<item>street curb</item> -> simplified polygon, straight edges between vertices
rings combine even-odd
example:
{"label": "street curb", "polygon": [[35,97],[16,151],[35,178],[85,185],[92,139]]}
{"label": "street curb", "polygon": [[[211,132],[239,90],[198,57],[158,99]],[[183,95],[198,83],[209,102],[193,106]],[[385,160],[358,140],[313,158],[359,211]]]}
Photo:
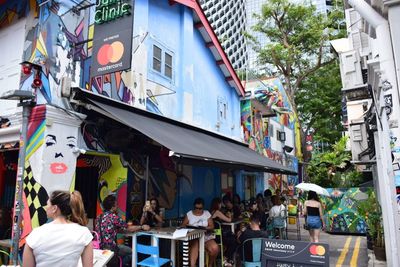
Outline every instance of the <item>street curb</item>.
{"label": "street curb", "polygon": [[368,267],[385,267],[387,266],[386,261],[380,261],[375,259],[375,256],[373,250],[368,249]]}

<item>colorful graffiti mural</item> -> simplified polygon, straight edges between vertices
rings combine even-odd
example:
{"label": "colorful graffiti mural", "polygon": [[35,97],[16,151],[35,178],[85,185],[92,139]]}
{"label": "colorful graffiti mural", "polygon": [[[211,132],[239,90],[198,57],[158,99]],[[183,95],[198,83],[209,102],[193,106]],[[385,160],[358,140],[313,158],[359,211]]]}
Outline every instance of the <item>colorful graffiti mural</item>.
{"label": "colorful graffiti mural", "polygon": [[[23,233],[21,237],[24,238],[29,234],[32,229],[47,222],[47,216],[44,208],[47,204],[47,200],[51,192],[55,190],[73,190],[76,163],[76,159],[78,155],[75,150],[77,146],[78,133],[80,121],[74,117],[66,124],[62,123],[68,121],[67,117],[59,119],[61,111],[59,111],[54,108],[43,105],[39,105],[32,110],[29,122],[27,138],[25,169],[23,178],[24,184],[23,204],[25,208],[23,211]],[[47,120],[51,120],[51,123],[47,123]],[[17,203],[14,205],[20,205],[23,203]]]}
{"label": "colorful graffiti mural", "polygon": [[22,17],[26,17],[28,14],[30,10],[35,11],[38,9],[37,2],[36,0],[27,0],[11,1],[1,0],[0,3],[0,28],[5,27]]}
{"label": "colorful graffiti mural", "polygon": [[94,187],[92,190],[96,190],[97,194],[96,209],[96,214],[100,214],[102,211],[101,204],[105,197],[111,194],[115,195],[117,199],[118,213],[124,218],[126,217],[127,209],[127,203],[126,199],[128,192],[127,180],[128,178],[128,170],[122,164],[119,155],[92,152],[88,152],[90,153],[83,155],[78,159],[77,168],[85,168],[92,167],[97,170],[98,180],[98,184],[97,191]]}
{"label": "colorful graffiti mural", "polygon": [[367,192],[368,188],[327,188],[328,191],[331,197],[323,197],[322,200],[324,203],[326,226],[327,232],[340,233],[353,233],[355,234],[366,233],[366,224],[363,218],[358,215],[357,208],[357,202],[362,201],[368,197]]}
{"label": "colorful graffiti mural", "polygon": [[[295,136],[294,140],[296,151],[296,157],[299,155],[297,151],[301,151],[301,144],[299,130],[294,127],[299,124],[297,118],[294,113],[283,86],[279,79],[275,78],[247,82],[246,89],[250,96],[241,102],[241,121],[244,134],[244,141],[248,143],[250,148],[267,157],[281,164],[291,167],[296,171],[298,168],[298,158],[272,149],[271,138],[274,133],[270,129],[272,125],[272,120],[288,128],[293,131]],[[286,190],[290,193],[294,193],[294,187],[298,182],[298,177],[275,174],[267,174],[267,184],[270,188],[274,189]],[[267,118],[263,118],[255,106],[253,107],[252,101],[257,101],[262,105],[265,110],[276,113],[276,117]]]}

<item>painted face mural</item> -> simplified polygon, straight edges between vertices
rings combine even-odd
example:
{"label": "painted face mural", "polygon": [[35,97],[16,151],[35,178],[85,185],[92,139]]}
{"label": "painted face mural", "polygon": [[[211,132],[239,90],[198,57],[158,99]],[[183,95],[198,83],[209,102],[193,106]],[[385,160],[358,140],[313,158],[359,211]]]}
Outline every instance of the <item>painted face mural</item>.
{"label": "painted face mural", "polygon": [[42,147],[38,149],[37,154],[42,154],[41,159],[33,155],[30,161],[35,180],[44,187],[48,194],[53,191],[61,189],[66,190],[70,189],[74,174],[76,165],[76,159],[79,153],[74,153],[77,147],[77,129],[75,128],[59,124],[54,124],[50,127],[47,127],[48,130],[44,138]]}

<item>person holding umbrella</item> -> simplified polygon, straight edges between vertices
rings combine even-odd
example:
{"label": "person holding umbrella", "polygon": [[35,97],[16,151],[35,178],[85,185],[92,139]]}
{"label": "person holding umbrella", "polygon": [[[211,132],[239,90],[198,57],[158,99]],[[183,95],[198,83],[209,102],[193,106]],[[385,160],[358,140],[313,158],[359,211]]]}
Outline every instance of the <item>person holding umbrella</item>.
{"label": "person holding umbrella", "polygon": [[314,191],[309,191],[308,193],[308,197],[304,204],[303,214],[306,216],[306,221],[307,229],[309,230],[310,238],[311,242],[319,242],[319,237],[321,228],[324,228],[325,226],[323,219],[323,214],[322,205],[316,192]]}

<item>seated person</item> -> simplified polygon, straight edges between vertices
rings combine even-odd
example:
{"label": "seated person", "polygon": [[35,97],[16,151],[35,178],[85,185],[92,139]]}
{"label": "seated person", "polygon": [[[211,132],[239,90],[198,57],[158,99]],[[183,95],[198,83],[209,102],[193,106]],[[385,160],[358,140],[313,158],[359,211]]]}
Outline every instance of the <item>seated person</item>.
{"label": "seated person", "polygon": [[[99,235],[101,249],[107,249],[111,250],[115,252],[115,256],[120,256],[123,260],[124,266],[129,266],[129,262],[131,261],[132,251],[130,247],[123,245],[117,245],[117,233],[119,232],[126,231],[133,232],[141,230],[148,230],[151,228],[147,225],[140,225],[136,226],[132,225],[128,226],[117,213],[117,204],[116,197],[112,195],[108,195],[103,201],[103,206],[104,212],[97,217],[95,227],[96,231]],[[117,257],[113,257],[107,266],[119,266],[118,262]]]}
{"label": "seated person", "polygon": [[151,227],[156,227],[154,226],[160,227],[162,226],[163,220],[162,213],[160,212],[160,208],[158,200],[155,198],[151,198],[150,201],[146,201],[148,202],[143,208],[143,212],[140,220],[140,224],[143,225],[145,224],[150,226]]}
{"label": "seated person", "polygon": [[222,199],[222,200],[224,207],[222,208],[222,212],[226,215],[232,218],[232,219],[236,219],[240,217],[241,215],[241,211],[239,206],[234,206],[231,198],[230,195],[227,194],[226,193]]}
{"label": "seated person", "polygon": [[264,211],[255,198],[251,198],[249,205],[249,208],[250,216],[256,214],[259,218],[261,225],[260,224],[261,229],[265,229],[266,227],[266,223],[267,217]]}
{"label": "seated person", "polygon": [[[203,227],[207,230],[214,230],[214,224],[210,212],[204,209],[204,200],[201,198],[196,198],[193,204],[194,205],[194,209],[188,212],[185,217],[182,223],[182,228],[188,225],[192,226],[196,226]],[[209,266],[212,266],[219,252],[219,247],[214,238],[215,238],[213,234],[206,234],[205,239],[205,248],[209,256]],[[190,240],[190,247],[189,251],[190,261],[190,266],[195,267],[196,263],[199,253],[199,240]]]}
{"label": "seated person", "polygon": [[[221,210],[222,204],[222,202],[220,198],[215,198],[212,200],[211,207],[211,211],[212,217],[215,221],[224,222],[230,222],[232,221],[231,217],[226,216]],[[237,247],[236,246],[236,238],[234,234],[231,230],[231,227],[226,225],[222,225],[222,241],[225,248],[226,249],[231,246]],[[228,259],[224,259],[224,266],[230,266],[228,263]],[[228,216],[232,216],[231,212]]]}
{"label": "seated person", "polygon": [[212,216],[212,219],[223,222],[230,222],[232,221],[231,216],[231,214],[228,214],[228,216],[223,213],[221,209],[222,207],[222,200],[219,198],[214,198],[211,203],[211,207],[210,211]]}
{"label": "seated person", "polygon": [[[227,258],[230,265],[224,265],[227,266],[232,266],[233,264],[233,260],[234,252],[243,244],[245,240],[255,238],[268,238],[268,234],[260,229],[260,218],[258,214],[253,214],[250,218],[249,226],[248,227],[244,227],[238,232],[237,237],[237,241],[235,245],[236,246],[228,247],[225,254]],[[245,260],[250,260],[252,257],[252,247],[250,246],[245,248]]]}
{"label": "seated person", "polygon": [[270,210],[273,206],[272,199],[271,201],[272,197],[272,193],[270,189],[266,189],[264,192],[264,204],[265,210],[266,212]]}

